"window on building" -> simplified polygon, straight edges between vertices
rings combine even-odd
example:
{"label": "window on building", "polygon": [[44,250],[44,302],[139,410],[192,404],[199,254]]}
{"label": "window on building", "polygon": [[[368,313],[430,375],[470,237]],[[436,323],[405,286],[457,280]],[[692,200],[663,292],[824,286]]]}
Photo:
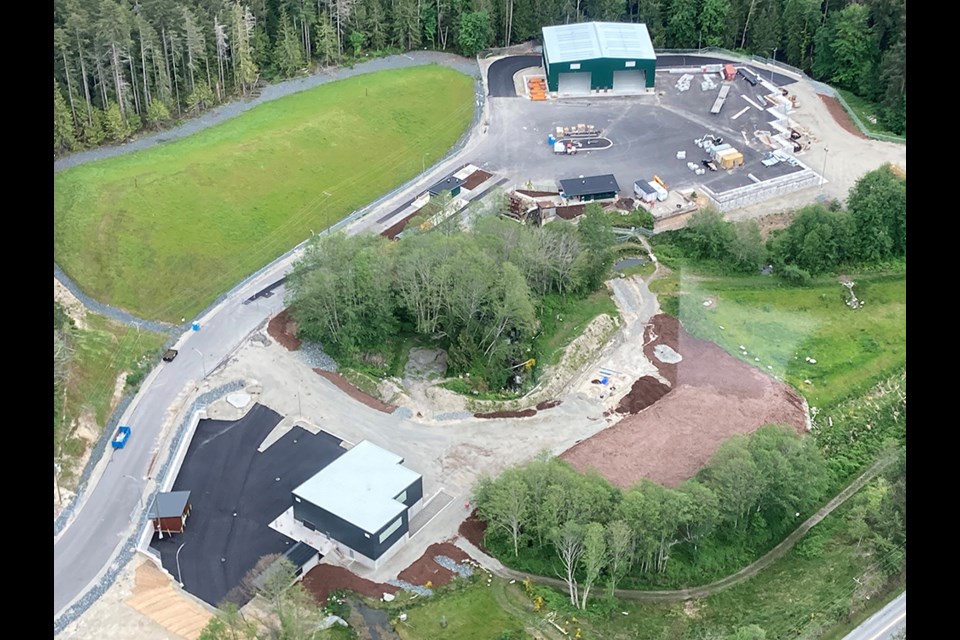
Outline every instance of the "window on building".
{"label": "window on building", "polygon": [[379,543],[383,543],[387,539],[395,532],[399,529],[402,523],[402,516],[392,524],[380,534],[379,539]]}
{"label": "window on building", "polygon": [[400,495],[395,498],[397,502],[405,503],[405,502],[407,498],[407,492],[405,489]]}

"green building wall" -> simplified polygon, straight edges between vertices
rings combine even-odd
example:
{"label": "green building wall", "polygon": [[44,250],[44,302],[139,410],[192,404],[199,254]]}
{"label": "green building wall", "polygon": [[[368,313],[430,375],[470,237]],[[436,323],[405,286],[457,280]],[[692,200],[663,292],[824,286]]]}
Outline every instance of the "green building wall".
{"label": "green building wall", "polygon": [[[591,90],[613,89],[614,71],[635,70],[643,70],[645,74],[645,80],[647,89],[654,89],[655,83],[656,60],[633,60],[637,64],[633,67],[627,67],[626,63],[631,60],[606,58],[587,60],[576,62],[549,63],[546,50],[542,54],[543,66],[547,76],[548,91],[553,92],[558,92],[559,77],[560,73],[591,73]],[[572,64],[579,64],[581,68],[571,70]]]}

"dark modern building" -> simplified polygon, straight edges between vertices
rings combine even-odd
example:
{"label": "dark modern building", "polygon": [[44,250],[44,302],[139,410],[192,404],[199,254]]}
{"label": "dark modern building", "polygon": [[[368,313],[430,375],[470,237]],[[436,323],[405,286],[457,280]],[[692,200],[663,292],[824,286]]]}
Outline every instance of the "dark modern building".
{"label": "dark modern building", "polygon": [[614,199],[618,196],[620,188],[613,174],[604,175],[582,177],[560,180],[559,183],[562,196],[567,199],[582,202],[597,200]]}
{"label": "dark modern building", "polygon": [[428,189],[428,193],[432,196],[439,196],[444,193],[449,192],[451,197],[455,197],[459,194],[464,183],[464,180],[450,175],[432,186]]}
{"label": "dark modern building", "polygon": [[293,518],[308,529],[323,534],[337,545],[343,555],[371,567],[377,567],[408,533],[411,510],[418,511],[423,495],[422,475],[402,465],[404,458],[363,440],[298,487],[293,492]]}
{"label": "dark modern building", "polygon": [[162,534],[169,534],[180,533],[184,530],[186,520],[191,511],[190,496],[190,491],[174,491],[165,493],[157,493],[152,501],[148,510],[148,517],[153,522],[154,530]]}
{"label": "dark modern building", "polygon": [[618,95],[626,95],[652,92],[655,86],[656,56],[645,24],[593,22],[546,27],[542,29],[543,37],[542,58],[549,91],[560,96],[589,96],[592,91],[608,91]]}

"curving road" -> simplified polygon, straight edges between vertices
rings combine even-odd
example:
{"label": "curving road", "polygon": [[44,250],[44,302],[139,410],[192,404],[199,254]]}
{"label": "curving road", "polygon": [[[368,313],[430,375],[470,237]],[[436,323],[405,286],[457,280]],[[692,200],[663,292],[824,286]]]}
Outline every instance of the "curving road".
{"label": "curving road", "polygon": [[906,590],[903,593],[889,603],[880,611],[869,618],[849,634],[845,636],[842,640],[896,640],[905,636],[906,624]]}
{"label": "curving road", "polygon": [[[123,450],[108,449],[92,473],[86,489],[78,498],[70,519],[54,537],[54,609],[55,631],[81,612],[100,594],[101,582],[121,551],[121,545],[142,523],[145,508],[156,487],[152,476],[166,452],[160,452],[161,440],[190,392],[196,390],[200,381],[233,352],[249,334],[284,307],[285,288],[281,285],[273,289],[273,295],[244,303],[254,295],[282,279],[300,253],[300,245],[235,288],[223,300],[199,318],[200,332],[187,331],[175,346],[181,352],[175,361],[159,366],[142,384],[141,389],[120,421],[132,427],[131,437]],[[472,152],[473,130],[466,144],[413,181],[339,223],[336,227],[347,226],[347,232],[356,232],[368,226],[371,216],[364,216],[378,206],[386,207],[421,190]],[[373,61],[336,75],[340,77],[384,69],[435,63],[445,64],[462,71],[472,64],[471,75],[478,75],[476,63],[457,56],[427,52],[416,53]],[[75,155],[55,163],[54,171],[159,144],[163,141],[193,133],[201,123],[189,123],[183,127],[123,147],[103,149]],[[263,92],[275,98],[335,79],[329,73],[318,77],[289,81],[282,89],[269,88]],[[227,105],[199,128],[207,127],[249,109],[253,104],[244,102],[238,106]]]}

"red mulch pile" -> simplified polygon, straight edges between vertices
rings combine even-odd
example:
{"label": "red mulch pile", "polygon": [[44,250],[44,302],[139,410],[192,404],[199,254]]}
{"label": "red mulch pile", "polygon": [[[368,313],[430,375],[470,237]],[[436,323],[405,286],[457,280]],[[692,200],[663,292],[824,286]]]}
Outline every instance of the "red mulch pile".
{"label": "red mulch pile", "polygon": [[845,130],[859,138],[864,139],[868,139],[856,126],[846,111],[836,98],[817,94],[821,99],[836,122]]}
{"label": "red mulch pile", "polygon": [[474,414],[474,417],[479,418],[524,418],[533,416],[537,414],[537,409],[526,409],[519,411],[502,411],[486,413],[478,413]]}
{"label": "red mulch pile", "polygon": [[536,410],[540,411],[546,410],[558,406],[563,402],[560,400],[550,400],[548,401],[543,401],[536,405]]}
{"label": "red mulch pile", "polygon": [[538,197],[542,197],[557,196],[559,192],[528,190],[517,189],[516,192],[534,198]]}
{"label": "red mulch pile", "polygon": [[356,400],[367,406],[388,414],[392,413],[396,407],[371,396],[357,388],[344,378],[341,374],[318,369],[313,369],[313,371],[330,381],[340,389]]}
{"label": "red mulch pile", "polygon": [[462,522],[459,528],[458,533],[475,546],[487,553],[487,550],[483,544],[484,537],[487,526],[487,523],[478,519],[476,510],[473,510],[467,519]]}
{"label": "red mulch pile", "polygon": [[465,189],[472,190],[490,178],[492,174],[482,170],[478,169],[468,176],[465,180],[462,186]]}
{"label": "red mulch pile", "polygon": [[[567,450],[561,457],[582,472],[593,468],[615,485],[627,488],[646,478],[669,487],[675,487],[696,474],[727,439],[738,434],[749,434],[765,424],[786,424],[804,432],[806,419],[802,399],[791,387],[770,377],[764,372],[728,354],[715,344],[689,336],[676,318],[662,314],[653,317],[647,331],[645,353],[664,378],[671,382],[671,391],[640,413],[628,415],[618,423]],[[654,346],[666,344],[683,357],[677,364],[663,363],[654,356]]]}
{"label": "red mulch pile", "polygon": [[471,559],[464,551],[449,542],[442,542],[430,545],[422,556],[407,568],[398,574],[397,579],[414,585],[423,586],[429,581],[433,587],[443,586],[451,582],[457,574],[448,570],[437,563],[434,558],[439,555],[446,556],[459,563]]}
{"label": "red mulch pile", "polygon": [[635,414],[650,406],[672,390],[672,389],[652,376],[644,376],[636,381],[627,395],[622,398],[616,410],[619,414]]}
{"label": "red mulch pile", "polygon": [[309,571],[302,580],[304,586],[314,597],[320,606],[325,604],[331,592],[341,589],[348,590],[366,596],[379,599],[385,593],[396,594],[399,588],[391,585],[375,583],[357,576],[345,568],[335,565],[321,563]]}
{"label": "red mulch pile", "polygon": [[284,310],[269,321],[267,329],[270,336],[280,344],[290,351],[295,351],[300,348],[301,342],[296,336],[296,322],[292,319],[289,308]]}

